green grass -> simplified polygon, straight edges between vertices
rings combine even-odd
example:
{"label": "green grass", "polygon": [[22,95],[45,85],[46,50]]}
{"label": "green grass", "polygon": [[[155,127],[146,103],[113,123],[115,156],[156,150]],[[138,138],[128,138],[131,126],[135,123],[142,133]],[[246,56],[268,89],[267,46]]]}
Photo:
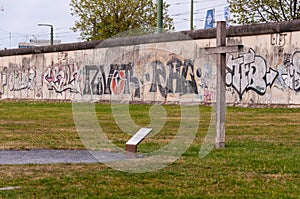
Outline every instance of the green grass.
{"label": "green grass", "polygon": [[[201,144],[207,132],[211,116],[210,107],[200,107],[200,126],[194,141],[188,150],[175,162],[169,166],[158,171],[140,174],[133,174],[116,171],[103,164],[64,164],[42,165],[0,165],[0,187],[18,186],[18,189],[4,191],[0,191],[0,198],[299,198],[300,194],[300,109],[270,108],[243,108],[231,107],[227,108],[226,135],[226,149],[213,149],[204,159],[198,156]],[[46,149],[83,149],[84,147],[75,129],[72,113],[72,107],[71,103],[0,101],[0,149]],[[160,133],[152,137],[145,139],[139,147],[139,152],[149,152],[154,151],[168,143],[174,135],[174,129],[178,128],[180,113],[179,106],[169,105],[165,107],[169,119]],[[114,123],[109,104],[96,104],[96,110],[100,123],[110,139],[119,147],[123,147],[130,136],[121,132],[120,128]],[[150,123],[148,112],[150,105],[130,105],[130,112],[135,122],[141,125],[146,125]]]}

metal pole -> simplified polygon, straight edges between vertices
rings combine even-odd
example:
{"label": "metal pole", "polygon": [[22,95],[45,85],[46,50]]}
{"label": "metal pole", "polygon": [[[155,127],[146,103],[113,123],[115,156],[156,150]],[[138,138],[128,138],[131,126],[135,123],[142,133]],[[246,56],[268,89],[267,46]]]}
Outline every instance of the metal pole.
{"label": "metal pole", "polygon": [[53,26],[51,24],[51,28],[50,37],[51,45],[53,45],[53,34],[54,36],[53,30]]}
{"label": "metal pole", "polygon": [[194,2],[195,1],[191,0],[191,6],[190,21],[190,30],[194,30],[193,20],[194,10]]}
{"label": "metal pole", "polygon": [[158,6],[157,4],[158,8],[157,20],[157,24],[158,30],[160,32],[162,32],[163,24],[163,0],[158,0]]}
{"label": "metal pole", "polygon": [[53,38],[54,34],[53,31],[54,33],[53,29],[53,25],[49,24],[38,24],[38,26],[47,26],[51,28],[50,31],[50,44],[53,45]]}

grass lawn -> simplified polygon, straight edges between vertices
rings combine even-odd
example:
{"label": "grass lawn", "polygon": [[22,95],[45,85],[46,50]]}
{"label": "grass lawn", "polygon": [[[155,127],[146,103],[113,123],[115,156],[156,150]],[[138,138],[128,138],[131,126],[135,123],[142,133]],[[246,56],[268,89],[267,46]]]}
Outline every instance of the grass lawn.
{"label": "grass lawn", "polygon": [[[203,140],[208,130],[211,113],[210,107],[200,106],[200,127],[192,144],[189,148],[177,161],[165,168],[154,172],[134,174],[117,171],[99,163],[91,164],[62,164],[40,165],[0,165],[0,194],[0,198],[300,198],[300,109],[274,108],[248,108],[228,107],[226,123],[226,149],[213,149],[205,158],[199,158],[199,151]],[[85,149],[74,126],[71,103],[0,101],[0,149]],[[172,136],[167,133],[178,126],[180,121],[180,108],[174,104],[165,106],[168,117],[166,124],[162,132],[148,139],[145,139],[139,147],[139,152],[152,152],[171,141]],[[119,127],[114,123],[109,104],[97,104],[96,108],[99,121],[107,135],[118,147],[123,147],[130,136],[120,132]],[[144,125],[150,123],[148,112],[150,105],[130,105],[130,113],[137,124]],[[4,187],[19,187],[12,190],[1,190]]]}

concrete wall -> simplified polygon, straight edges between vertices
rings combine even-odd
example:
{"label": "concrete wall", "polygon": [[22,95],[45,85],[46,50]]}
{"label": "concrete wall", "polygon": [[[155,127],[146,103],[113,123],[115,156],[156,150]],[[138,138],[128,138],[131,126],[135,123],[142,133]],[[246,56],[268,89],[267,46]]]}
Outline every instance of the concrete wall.
{"label": "concrete wall", "polygon": [[[125,38],[103,41],[86,42],[29,49],[20,49],[0,51],[0,89],[1,99],[67,100],[77,99],[98,100],[108,101],[115,100],[142,102],[157,102],[172,103],[183,102],[210,103],[215,101],[216,75],[216,55],[204,55],[203,47],[215,47],[215,29],[188,32]],[[300,22],[298,21],[248,26],[230,27],[227,31],[227,45],[244,45],[244,52],[227,54],[227,73],[226,77],[227,93],[227,103],[246,106],[255,105],[281,105],[296,106],[300,105]]]}

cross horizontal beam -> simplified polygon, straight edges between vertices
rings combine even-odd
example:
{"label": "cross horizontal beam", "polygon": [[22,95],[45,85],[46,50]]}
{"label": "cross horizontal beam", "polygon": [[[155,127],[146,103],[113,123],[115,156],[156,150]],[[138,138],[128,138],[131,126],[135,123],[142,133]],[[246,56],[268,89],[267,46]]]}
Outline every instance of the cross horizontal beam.
{"label": "cross horizontal beam", "polygon": [[200,54],[219,54],[228,53],[241,52],[243,51],[243,47],[245,46],[241,45],[234,45],[232,46],[223,46],[213,47],[201,48],[200,50]]}

